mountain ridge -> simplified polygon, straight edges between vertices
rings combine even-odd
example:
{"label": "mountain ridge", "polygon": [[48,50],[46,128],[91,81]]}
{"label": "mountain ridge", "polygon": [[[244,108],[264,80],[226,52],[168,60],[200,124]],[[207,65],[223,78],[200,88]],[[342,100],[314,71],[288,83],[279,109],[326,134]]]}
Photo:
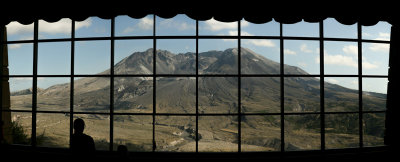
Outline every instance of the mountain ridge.
{"label": "mountain ridge", "polygon": [[[301,110],[316,111],[320,109],[315,104],[313,108],[304,108],[305,106],[297,103],[308,100],[313,100],[313,102],[319,102],[319,94],[320,80],[313,77],[285,77],[285,98],[287,98],[288,107],[295,109],[302,106]],[[199,74],[237,74],[238,48],[229,48],[223,51],[217,51],[215,50],[199,53]],[[191,52],[176,54],[166,50],[156,50],[157,54],[156,70],[158,74],[195,74],[196,68],[196,54]],[[205,100],[222,102],[224,100],[238,100],[227,96],[238,93],[234,90],[230,90],[237,87],[238,81],[234,77],[206,78],[200,77],[199,80],[200,94],[207,92],[204,96],[200,96],[200,101]],[[120,61],[114,65],[114,74],[152,74],[153,70],[153,47],[141,52],[135,52]],[[242,74],[280,74],[280,64],[262,56],[247,48],[242,47],[241,52]],[[95,98],[93,102],[107,103],[105,98],[109,97],[110,80],[106,77],[86,77],[74,81],[76,98],[87,96],[90,94],[103,94],[103,97]],[[270,93],[275,93],[279,94],[280,88],[280,82],[277,77],[243,77],[242,90],[244,94],[255,94],[247,91],[260,91],[262,98],[274,98]],[[152,98],[152,77],[133,77],[125,78],[117,77],[113,86],[121,91],[115,93],[126,92],[126,88],[133,90],[131,86],[144,86],[146,90],[150,90],[147,97]],[[190,92],[189,96],[195,95],[195,80],[190,80],[185,81],[185,77],[181,77],[180,80],[168,80],[167,77],[157,77],[157,82],[164,83],[171,87],[165,89],[179,89],[180,86],[193,88],[184,92]],[[337,99],[344,93],[353,96],[357,95],[359,91],[346,88],[338,85],[325,82],[325,94],[328,102],[330,97]],[[69,90],[68,83],[50,86],[52,87],[38,91],[38,94],[55,95],[66,95]],[[284,64],[285,73],[303,75],[310,75],[299,67]],[[214,89],[221,89],[220,98],[207,96],[216,93]],[[367,93],[373,97],[384,98],[387,95],[376,93]],[[139,100],[150,100],[136,96],[138,103],[132,105],[143,105]],[[25,94],[30,91],[23,90],[15,93],[12,95]],[[229,104],[225,108],[230,107],[231,111],[235,111],[235,106]],[[136,87],[135,91],[143,91],[142,87]],[[98,74],[109,74],[109,69]],[[256,90],[259,89],[264,89],[269,86],[271,90]],[[86,105],[99,105],[94,103]],[[146,103],[145,105],[151,105],[151,103]],[[225,85],[216,82],[226,83]],[[118,96],[115,102],[118,103]],[[308,99],[303,97],[308,95]],[[168,81],[177,84],[168,83]]]}

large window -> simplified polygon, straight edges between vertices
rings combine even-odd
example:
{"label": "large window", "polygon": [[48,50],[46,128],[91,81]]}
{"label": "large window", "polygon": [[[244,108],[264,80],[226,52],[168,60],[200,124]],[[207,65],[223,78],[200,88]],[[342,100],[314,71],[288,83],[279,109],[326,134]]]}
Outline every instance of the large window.
{"label": "large window", "polygon": [[120,16],[110,19],[90,17],[83,21],[64,19],[51,23],[41,20],[29,25],[22,25],[15,21],[7,25],[7,40],[8,54],[11,107],[1,113],[10,113],[12,129],[7,134],[13,138],[9,143],[47,147],[69,148],[73,119],[82,118],[86,124],[85,133],[93,137],[97,150],[116,150],[118,145],[126,145],[129,151],[136,152],[269,152],[355,148],[384,146],[390,34],[390,23],[380,22],[374,26],[342,25],[332,18],[316,23],[301,22],[293,24],[284,24],[273,21],[263,24],[254,24],[245,20],[227,23],[214,20],[198,21],[181,14],[167,20],[151,14],[140,19],[135,19],[128,16]]}

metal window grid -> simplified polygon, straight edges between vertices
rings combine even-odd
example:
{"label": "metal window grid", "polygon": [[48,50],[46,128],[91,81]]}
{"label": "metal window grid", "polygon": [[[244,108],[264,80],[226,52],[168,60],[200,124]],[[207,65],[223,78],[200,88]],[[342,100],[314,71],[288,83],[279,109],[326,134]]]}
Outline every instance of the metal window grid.
{"label": "metal window grid", "polygon": [[[115,18],[111,19],[111,37],[95,37],[75,38],[75,20],[71,24],[71,38],[55,39],[39,39],[38,34],[39,24],[37,20],[34,23],[34,36],[33,40],[1,41],[1,45],[10,44],[33,43],[33,71],[32,75],[5,75],[1,74],[1,77],[17,78],[22,77],[29,77],[33,78],[32,85],[32,110],[3,110],[0,112],[25,112],[32,113],[32,124],[31,145],[37,148],[36,133],[36,113],[70,113],[70,138],[72,137],[73,131],[73,122],[74,114],[87,114],[110,115],[110,141],[109,150],[113,152],[113,146],[114,128],[113,121],[115,115],[143,115],[152,116],[153,120],[153,131],[152,135],[153,147],[152,152],[156,152],[155,136],[155,120],[156,116],[196,116],[196,141],[196,153],[198,153],[198,122],[199,116],[234,116],[238,117],[238,152],[241,153],[241,116],[256,115],[256,116],[271,115],[280,116],[281,124],[281,152],[285,152],[285,130],[284,128],[285,116],[294,115],[320,115],[321,150],[325,151],[325,115],[332,114],[359,114],[359,148],[363,148],[363,125],[362,127],[363,114],[370,113],[386,113],[386,111],[363,111],[362,106],[362,78],[388,78],[388,75],[362,75],[362,60],[358,59],[358,75],[334,75],[324,74],[324,41],[357,42],[358,48],[358,58],[362,58],[362,43],[375,43],[390,44],[390,41],[378,40],[368,40],[362,39],[361,25],[357,24],[357,39],[343,38],[325,38],[323,34],[324,32],[323,21],[319,22],[319,37],[303,37],[283,36],[283,24],[280,23],[280,36],[241,36],[241,24],[238,20],[238,36],[225,36],[199,35],[199,21],[196,19],[196,33],[192,36],[156,36],[156,22],[157,16],[153,15],[153,36],[115,36]],[[157,113],[156,108],[156,77],[196,77],[196,112],[191,114],[171,113]],[[234,77],[238,78],[238,109],[237,113],[204,113],[200,114],[198,111],[198,79],[201,77]],[[153,77],[153,113],[120,113],[114,112],[114,77]],[[247,77],[280,77],[280,113],[246,113],[241,111],[241,79]],[[229,39],[238,40],[238,70],[237,74],[198,74],[198,47],[200,39]],[[157,40],[162,39],[196,39],[196,74],[157,74],[156,69],[156,60]],[[280,74],[241,74],[241,39],[271,39],[280,41]],[[142,39],[153,40],[153,74],[114,74],[114,56],[115,40],[133,40],[135,39]],[[110,79],[110,110],[108,113],[100,112],[75,112],[73,103],[74,99],[74,77],[105,77]],[[305,112],[301,113],[285,112],[284,107],[284,80],[289,77],[320,77],[320,112]],[[296,75],[284,73],[284,40],[314,40],[319,41],[320,50],[320,74],[312,75]],[[97,40],[110,40],[111,51],[110,52],[110,74],[104,75],[96,75],[74,74],[75,42],[84,41],[94,41]],[[324,104],[324,77],[358,77],[359,106],[359,110],[354,112],[326,112]],[[37,110],[37,77],[63,77],[70,78],[70,111],[43,111]],[[71,75],[37,75],[38,57],[38,43],[44,43],[47,42],[71,42]]]}

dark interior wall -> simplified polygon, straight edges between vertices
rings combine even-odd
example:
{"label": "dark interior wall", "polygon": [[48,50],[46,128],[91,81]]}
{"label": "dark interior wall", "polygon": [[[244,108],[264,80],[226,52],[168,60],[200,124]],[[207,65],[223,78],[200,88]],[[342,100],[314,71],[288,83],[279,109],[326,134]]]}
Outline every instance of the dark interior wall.
{"label": "dark interior wall", "polygon": [[399,72],[400,74],[399,65],[399,50],[400,44],[399,39],[400,35],[399,26],[397,25],[393,25],[391,31],[391,43],[390,47],[389,70],[389,76],[387,105],[386,120],[385,144],[389,146],[394,151],[399,145],[399,139],[400,135],[399,127],[397,123],[399,123],[399,119],[396,114],[399,114],[398,104],[397,100],[399,96],[398,92],[400,91],[399,86]]}
{"label": "dark interior wall", "polygon": [[[399,118],[395,114],[399,114],[396,101],[398,92],[400,91],[398,86],[399,80],[398,76],[399,70],[399,62],[398,49],[400,46],[399,41],[399,28],[397,16],[302,16],[273,16],[264,14],[260,11],[256,12],[205,12],[206,9],[193,9],[189,8],[181,9],[156,9],[158,8],[147,9],[143,8],[139,9],[115,8],[107,12],[99,12],[100,9],[93,12],[79,12],[79,14],[70,12],[56,12],[56,14],[52,14],[52,9],[48,10],[44,12],[28,14],[29,13],[22,14],[15,11],[6,14],[2,13],[0,17],[0,26],[5,25],[12,21],[17,21],[23,24],[29,24],[38,19],[43,19],[50,22],[55,22],[66,17],[79,21],[84,20],[90,16],[97,16],[108,19],[118,15],[128,15],[135,18],[139,18],[143,17],[149,13],[154,13],[161,17],[166,18],[174,17],[177,13],[183,13],[194,19],[203,20],[214,18],[220,21],[228,22],[235,21],[242,19],[255,23],[265,23],[273,19],[279,22],[286,23],[295,23],[303,20],[307,22],[317,22],[325,19],[328,17],[333,17],[340,22],[348,25],[356,23],[360,23],[364,25],[373,25],[380,21],[386,21],[393,25],[391,33],[391,40],[389,77],[386,125],[385,143],[388,147],[384,149],[372,150],[362,150],[365,152],[353,151],[334,151],[326,153],[316,152],[306,152],[287,154],[273,154],[267,157],[266,154],[259,154],[255,155],[247,154],[241,154],[241,158],[290,158],[319,159],[328,158],[349,159],[347,158],[368,159],[380,159],[394,154],[399,143],[398,137],[400,137],[398,129]],[[54,158],[59,157],[72,158],[67,150],[39,150],[31,148],[16,148],[2,147],[1,156],[5,156],[21,158],[29,158],[31,157],[39,159],[44,158]],[[191,154],[154,154],[140,154],[135,156],[142,159],[167,157],[172,158],[186,158],[190,159],[195,157],[200,158],[226,158],[235,157],[238,155],[226,154],[203,154],[199,156]],[[111,153],[100,153],[94,156],[100,159],[107,157],[110,158],[116,156]],[[6,103],[2,101],[2,105]]]}
{"label": "dark interior wall", "polygon": [[243,153],[239,154],[235,153],[178,153],[160,152],[132,153],[127,156],[129,157],[122,157],[116,152],[101,151],[85,156],[81,156],[75,155],[65,149],[52,149],[44,148],[36,149],[29,147],[23,147],[25,148],[11,146],[11,147],[1,149],[1,159],[12,159],[17,161],[28,160],[79,160],[86,160],[93,161],[100,160],[111,161],[123,159],[128,160],[180,160],[184,161],[191,160],[208,160],[212,159],[223,160],[239,160],[243,161],[254,160],[277,160],[298,161],[302,160],[313,161],[336,160],[379,161],[392,160],[394,156],[389,150],[380,148],[372,148],[360,150],[358,149],[334,150],[324,151],[310,151],[288,152],[282,153],[278,152],[264,153]]}

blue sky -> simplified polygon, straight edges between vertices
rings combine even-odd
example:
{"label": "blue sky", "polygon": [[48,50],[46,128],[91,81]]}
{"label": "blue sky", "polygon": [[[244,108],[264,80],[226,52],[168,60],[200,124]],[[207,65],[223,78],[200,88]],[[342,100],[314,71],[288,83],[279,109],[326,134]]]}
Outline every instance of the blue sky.
{"label": "blue sky", "polygon": [[[75,74],[96,74],[110,68],[110,41],[76,41],[75,46]],[[358,52],[357,43],[349,42],[324,41],[325,74],[357,74]],[[70,42],[55,42],[53,43],[39,43],[38,50],[39,54],[38,61],[38,74],[62,75],[70,73],[70,54],[71,46]],[[285,64],[299,67],[311,74],[319,74],[320,54],[319,41],[284,40],[284,56]],[[389,55],[389,45],[376,43],[362,43],[362,54],[363,74],[370,75],[387,75],[387,71]],[[9,58],[9,70],[11,75],[32,75],[32,56],[33,46],[31,42],[23,44],[8,44]],[[141,19],[134,19],[127,16],[116,16],[115,31],[115,36],[153,36],[153,16],[149,15]],[[184,15],[178,15],[171,19],[156,18],[156,35],[196,35],[196,22]],[[105,37],[110,36],[110,27],[111,21],[95,17],[91,17],[83,21],[75,23],[76,37]],[[280,59],[280,41],[271,39],[241,39],[241,46],[248,48],[278,63]],[[39,20],[39,39],[69,38],[71,31],[71,19],[62,19],[57,23],[49,23]],[[153,47],[153,40],[115,40],[115,64],[133,52],[142,51]],[[222,23],[212,19],[199,22],[199,35],[225,35],[230,36],[238,34],[238,23]],[[324,36],[338,38],[357,38],[357,25],[343,25],[328,17],[324,22]],[[279,36],[279,24],[274,21],[264,24],[254,24],[241,20],[241,35]],[[319,37],[319,23],[312,23],[300,22],[295,24],[283,24],[283,36]],[[169,50],[174,53],[196,52],[196,41],[191,39],[173,40],[157,40],[157,49]],[[380,40],[390,40],[390,23],[380,22],[374,26],[362,27],[362,35],[363,39]],[[231,39],[199,39],[199,53],[211,50],[224,50],[228,48],[237,48],[238,44],[237,40]],[[16,22],[11,22],[7,27],[9,41],[16,40],[31,40],[33,36],[33,25],[22,25]],[[363,90],[386,93],[386,85],[387,79],[374,79],[363,79]],[[10,78],[10,84],[11,92],[32,87],[32,78]],[[358,85],[357,78],[325,78],[326,81],[350,88],[357,89]],[[46,78],[39,78],[38,87],[45,88],[58,83],[69,82],[69,78],[60,78],[56,79]]]}

